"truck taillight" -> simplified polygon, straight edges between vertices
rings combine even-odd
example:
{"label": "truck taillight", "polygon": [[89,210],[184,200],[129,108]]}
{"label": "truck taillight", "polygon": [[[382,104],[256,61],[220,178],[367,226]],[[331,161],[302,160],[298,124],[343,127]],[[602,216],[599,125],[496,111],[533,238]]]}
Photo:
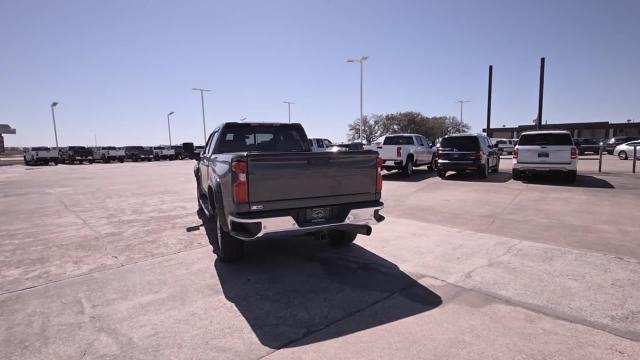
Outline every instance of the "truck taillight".
{"label": "truck taillight", "polygon": [[382,166],[384,162],[383,158],[378,157],[376,161],[377,168],[376,181],[376,193],[380,193],[382,189],[383,178],[382,177]]}
{"label": "truck taillight", "polygon": [[576,147],[572,147],[571,150],[571,159],[577,159],[577,149]]}
{"label": "truck taillight", "polygon": [[248,167],[246,161],[233,161],[231,167],[234,174],[233,187],[233,199],[234,203],[247,203],[249,199],[248,188]]}
{"label": "truck taillight", "polygon": [[516,146],[512,152],[512,158],[514,159],[518,159],[519,150]]}
{"label": "truck taillight", "polygon": [[397,147],[397,157],[402,157],[401,151],[402,153],[402,147]]}

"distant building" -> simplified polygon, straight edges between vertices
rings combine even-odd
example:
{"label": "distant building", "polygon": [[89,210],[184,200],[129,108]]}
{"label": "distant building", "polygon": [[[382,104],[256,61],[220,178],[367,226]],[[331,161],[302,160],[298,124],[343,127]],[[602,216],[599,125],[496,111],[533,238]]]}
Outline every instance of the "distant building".
{"label": "distant building", "polygon": [[[584,122],[582,123],[571,123],[543,124],[541,127],[542,130],[548,129],[561,130],[566,130],[570,132],[574,138],[610,138],[616,136],[640,136],[640,122],[625,122],[621,123],[599,122]],[[536,125],[520,125],[516,127],[509,127],[491,128],[488,135],[493,138],[518,138],[523,132],[527,131],[536,130]],[[487,130],[483,128],[483,133]]]}
{"label": "distant building", "polygon": [[12,128],[7,124],[0,124],[0,153],[4,152],[5,148],[4,147],[4,141],[3,134],[16,134],[16,129]]}

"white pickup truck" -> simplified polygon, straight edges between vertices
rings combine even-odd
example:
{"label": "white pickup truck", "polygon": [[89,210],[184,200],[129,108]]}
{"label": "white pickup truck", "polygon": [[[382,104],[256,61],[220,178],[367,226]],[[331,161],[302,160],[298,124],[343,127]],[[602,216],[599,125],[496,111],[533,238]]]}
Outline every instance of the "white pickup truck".
{"label": "white pickup truck", "polygon": [[125,161],[125,149],[119,149],[113,146],[103,146],[101,147],[97,147],[93,149],[93,159],[102,161],[104,163],[108,163],[112,161],[118,161],[122,163]]}
{"label": "white pickup truck", "polygon": [[48,147],[40,146],[42,147],[32,147],[24,149],[24,161],[25,165],[32,165],[43,164],[47,165],[50,163],[54,163],[54,165],[58,165],[59,161],[59,152],[58,148],[52,149]]}
{"label": "white pickup truck", "polygon": [[175,158],[175,150],[169,147],[161,146],[157,146],[153,148],[154,154],[154,160],[162,160],[160,159],[169,160],[174,160]]}
{"label": "white pickup truck", "polygon": [[423,136],[418,134],[395,134],[383,136],[371,145],[365,147],[365,149],[376,150],[383,161],[382,169],[388,171],[396,170],[402,171],[405,176],[411,176],[414,167],[427,165],[430,171],[435,168],[435,149],[432,143]]}

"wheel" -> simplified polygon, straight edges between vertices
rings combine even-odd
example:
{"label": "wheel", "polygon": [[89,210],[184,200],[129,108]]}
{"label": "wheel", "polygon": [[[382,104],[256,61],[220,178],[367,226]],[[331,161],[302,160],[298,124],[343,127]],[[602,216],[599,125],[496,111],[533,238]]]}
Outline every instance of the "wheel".
{"label": "wheel", "polygon": [[151,162],[153,159],[151,158],[147,158],[147,162]]}
{"label": "wheel", "polygon": [[89,164],[93,164],[95,160],[93,159],[89,159],[88,162]]}
{"label": "wheel", "polygon": [[493,173],[497,173],[499,172],[499,168],[500,160],[498,157],[498,161],[497,159],[495,167],[491,169],[492,174]]}
{"label": "wheel", "polygon": [[571,183],[575,183],[575,182],[577,178],[577,171],[569,171],[568,173],[567,171],[566,178],[567,182]]}
{"label": "wheel", "polygon": [[221,227],[220,220],[212,201],[213,193],[209,191],[209,199],[211,206],[211,213],[207,221],[215,224],[216,244],[217,249],[213,249],[219,259],[223,262],[232,262],[238,260],[243,256],[244,248],[244,242],[230,234]]}
{"label": "wheel", "polygon": [[626,151],[620,151],[618,154],[619,159],[622,160],[626,160],[628,159],[628,155],[627,155]]}
{"label": "wheel", "polygon": [[330,245],[335,246],[345,246],[350,244],[357,238],[357,233],[348,232],[346,231],[334,230],[329,232],[328,236]]}
{"label": "wheel", "polygon": [[484,179],[488,177],[489,170],[489,166],[487,162],[486,164],[481,165],[481,166],[478,170],[479,174],[479,178]]}
{"label": "wheel", "polygon": [[428,170],[430,171],[434,171],[436,168],[436,161],[435,156],[432,155],[432,158],[429,165],[428,166]]}
{"label": "wheel", "polygon": [[437,176],[442,179],[444,179],[446,177],[447,171],[443,169],[437,169],[436,172]]}
{"label": "wheel", "polygon": [[59,160],[57,159],[55,160],[53,160],[54,167],[55,165],[56,167],[59,163]]}
{"label": "wheel", "polygon": [[83,164],[84,162],[85,161],[81,159],[79,160],[78,161],[79,164]]}
{"label": "wheel", "polygon": [[515,169],[512,169],[512,176],[513,180],[521,180],[522,178],[519,170]]}
{"label": "wheel", "polygon": [[413,171],[413,159],[411,158],[407,158],[406,164],[404,166],[402,170],[403,174],[407,177],[409,177],[412,175]]}
{"label": "wheel", "polygon": [[125,159],[124,161],[124,158],[120,158],[118,161],[121,163],[124,163]]}

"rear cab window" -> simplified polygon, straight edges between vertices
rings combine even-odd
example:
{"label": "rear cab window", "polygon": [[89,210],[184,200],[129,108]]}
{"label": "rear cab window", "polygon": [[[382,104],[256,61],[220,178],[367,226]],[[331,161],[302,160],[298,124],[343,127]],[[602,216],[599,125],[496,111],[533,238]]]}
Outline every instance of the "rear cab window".
{"label": "rear cab window", "polygon": [[480,149],[480,145],[479,140],[476,136],[453,136],[451,137],[446,137],[441,140],[439,147],[444,150],[470,151],[475,151]]}
{"label": "rear cab window", "polygon": [[573,141],[571,135],[567,133],[537,133],[535,134],[523,134],[520,139],[518,145],[521,146],[544,146],[559,145],[574,146]]}
{"label": "rear cab window", "polygon": [[301,126],[289,125],[255,124],[226,124],[222,130],[221,137],[216,149],[218,153],[249,152],[304,152],[309,151],[309,144],[305,134]]}
{"label": "rear cab window", "polygon": [[414,141],[412,136],[386,136],[384,140],[383,145],[413,145]]}

